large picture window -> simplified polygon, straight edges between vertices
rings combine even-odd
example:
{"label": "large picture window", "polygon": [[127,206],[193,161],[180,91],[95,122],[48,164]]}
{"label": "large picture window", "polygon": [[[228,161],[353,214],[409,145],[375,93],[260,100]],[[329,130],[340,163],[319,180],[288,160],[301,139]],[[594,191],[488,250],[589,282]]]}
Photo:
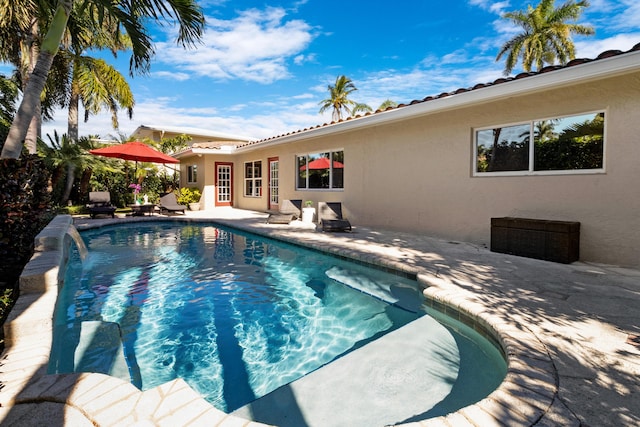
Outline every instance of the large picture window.
{"label": "large picture window", "polygon": [[582,114],[581,115],[542,120],[502,127],[477,130],[475,134],[475,175],[509,173],[513,175],[554,173],[558,171],[584,172],[601,171],[604,167],[604,112]]}
{"label": "large picture window", "polygon": [[330,151],[328,152],[316,153],[299,156],[297,156],[297,163],[296,172],[297,174],[296,189],[344,189],[344,151]]}
{"label": "large picture window", "polygon": [[262,161],[254,161],[252,162],[245,162],[245,175],[244,179],[245,181],[245,196],[250,197],[261,197],[262,193]]}

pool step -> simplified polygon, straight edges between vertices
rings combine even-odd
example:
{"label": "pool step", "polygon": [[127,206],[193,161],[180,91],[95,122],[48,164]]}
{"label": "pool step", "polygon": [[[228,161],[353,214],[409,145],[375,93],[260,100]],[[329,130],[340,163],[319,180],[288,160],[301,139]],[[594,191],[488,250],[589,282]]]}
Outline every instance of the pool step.
{"label": "pool step", "polygon": [[61,373],[70,372],[92,372],[106,374],[128,382],[132,382],[132,375],[125,356],[125,351],[122,343],[120,327],[117,323],[102,321],[83,321],[62,333],[59,345],[64,346],[59,351],[59,357],[53,362],[58,366],[50,366],[50,370],[57,371]]}
{"label": "pool step", "polygon": [[[455,339],[447,329],[429,316],[423,316],[343,357],[285,386],[281,387],[259,399],[234,411],[233,415],[281,427],[295,426],[324,427],[338,426],[365,427],[395,424],[409,419],[430,409],[447,396],[457,379],[460,357]],[[398,395],[416,397],[412,399],[397,400]]]}

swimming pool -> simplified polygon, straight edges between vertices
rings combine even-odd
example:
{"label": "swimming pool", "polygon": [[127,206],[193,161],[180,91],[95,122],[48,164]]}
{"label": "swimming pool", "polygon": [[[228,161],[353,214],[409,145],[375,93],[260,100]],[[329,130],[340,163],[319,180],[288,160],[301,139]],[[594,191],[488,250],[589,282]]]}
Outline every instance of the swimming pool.
{"label": "swimming pool", "polygon": [[[90,254],[83,262],[77,252],[70,258],[57,308],[50,372],[93,371],[129,378],[138,388],[147,389],[180,376],[219,409],[231,411],[259,398],[382,336],[424,316],[419,289],[414,281],[303,249],[209,224],[154,223],[111,227],[84,232],[82,236]],[[444,319],[441,334],[456,349],[451,359],[442,364],[450,368],[437,403],[426,417],[450,412],[485,396],[501,382],[506,369],[504,361],[495,350],[462,326]]]}

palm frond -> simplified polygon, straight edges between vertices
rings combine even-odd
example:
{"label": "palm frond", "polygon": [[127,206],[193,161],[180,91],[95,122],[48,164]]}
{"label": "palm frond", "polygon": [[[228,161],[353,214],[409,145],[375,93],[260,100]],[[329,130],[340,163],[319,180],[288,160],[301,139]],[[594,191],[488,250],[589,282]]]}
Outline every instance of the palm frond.
{"label": "palm frond", "polygon": [[522,31],[502,45],[495,60],[498,61],[507,53],[504,74],[509,75],[520,59],[524,71],[530,71],[534,65],[539,70],[547,64],[559,63],[563,65],[575,58],[575,47],[571,39],[571,34],[590,35],[595,32],[592,27],[570,23],[566,22],[577,20],[585,7],[589,5],[587,1],[568,1],[558,8],[555,7],[555,0],[541,0],[536,7],[528,6],[527,11],[518,11],[508,12],[502,15],[503,18],[522,28]]}

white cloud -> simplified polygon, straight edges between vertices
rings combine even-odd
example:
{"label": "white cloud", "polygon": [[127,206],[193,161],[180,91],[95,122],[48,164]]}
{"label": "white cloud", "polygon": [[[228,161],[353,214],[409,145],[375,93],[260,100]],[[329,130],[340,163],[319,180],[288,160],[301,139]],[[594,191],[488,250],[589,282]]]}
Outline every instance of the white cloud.
{"label": "white cloud", "polygon": [[490,11],[499,15],[501,15],[506,12],[508,11],[506,10],[510,5],[509,1],[502,1],[504,2],[499,2],[493,3],[490,7]]}
{"label": "white cloud", "polygon": [[597,24],[598,27],[605,28],[610,31],[636,31],[640,26],[640,3],[636,0],[591,0],[588,8],[584,9],[585,20],[593,20],[592,25]]}
{"label": "white cloud", "polygon": [[222,20],[211,17],[207,18],[208,25],[203,38],[203,44],[196,49],[185,54],[185,50],[170,43],[157,43],[157,59],[181,70],[216,79],[241,79],[266,84],[289,77],[287,61],[299,62],[313,59],[313,55],[306,56],[302,53],[308,46],[314,37],[313,28],[302,20],[285,20],[286,14],[284,9],[271,7],[264,10],[251,9],[241,12],[237,18],[230,20]]}
{"label": "white cloud", "polygon": [[622,2],[624,10],[615,16],[610,23],[611,27],[615,30],[621,31],[636,30],[640,27],[640,3],[636,0],[623,0]]}
{"label": "white cloud", "polygon": [[316,96],[310,93],[303,93],[305,94],[295,95],[290,98],[292,99],[314,99]]}
{"label": "white cloud", "polygon": [[184,81],[189,79],[190,75],[186,73],[176,72],[162,71],[158,71],[156,72],[152,72],[149,76],[156,78],[160,78],[172,80]]}
{"label": "white cloud", "polygon": [[459,49],[451,53],[445,55],[441,58],[442,64],[458,64],[465,63],[469,62],[468,53],[463,49]]}
{"label": "white cloud", "polygon": [[247,106],[247,104],[242,103],[240,104],[236,104],[232,106],[227,108],[228,111],[232,111],[237,112],[235,111],[240,111],[244,110]]}
{"label": "white cloud", "polygon": [[508,0],[506,1],[495,2],[488,0],[469,0],[469,5],[478,7],[482,9],[487,10],[492,13],[500,15],[507,11],[506,9],[510,7],[510,3]]}
{"label": "white cloud", "polygon": [[307,55],[302,54],[298,55],[293,58],[293,62],[297,65],[303,65],[304,63],[315,62],[316,62],[316,54],[311,54]]}
{"label": "white cloud", "polygon": [[627,51],[640,41],[640,32],[635,33],[619,34],[605,39],[599,40],[585,39],[579,42],[575,42],[576,50],[576,57],[581,58],[596,58],[599,54],[608,50],[616,50]]}
{"label": "white cloud", "polygon": [[[267,138],[323,123],[323,119],[318,113],[318,102],[308,100],[309,96],[303,95],[300,102],[291,97],[284,97],[276,102],[257,102],[248,104],[238,104],[226,109],[207,108],[177,107],[174,99],[167,97],[151,98],[137,102],[132,121],[125,117],[120,117],[120,132],[128,136],[140,125],[160,124],[170,127],[180,127],[208,129],[225,133],[261,138]],[[87,123],[79,123],[80,135],[98,135],[103,138],[117,135],[118,131],[111,128],[110,114],[103,113],[91,117]],[[46,134],[53,134],[55,129],[60,135],[67,132],[66,112],[59,109],[56,113],[56,120],[43,124],[44,141],[48,140]],[[244,111],[242,115],[236,114],[240,110]]]}

